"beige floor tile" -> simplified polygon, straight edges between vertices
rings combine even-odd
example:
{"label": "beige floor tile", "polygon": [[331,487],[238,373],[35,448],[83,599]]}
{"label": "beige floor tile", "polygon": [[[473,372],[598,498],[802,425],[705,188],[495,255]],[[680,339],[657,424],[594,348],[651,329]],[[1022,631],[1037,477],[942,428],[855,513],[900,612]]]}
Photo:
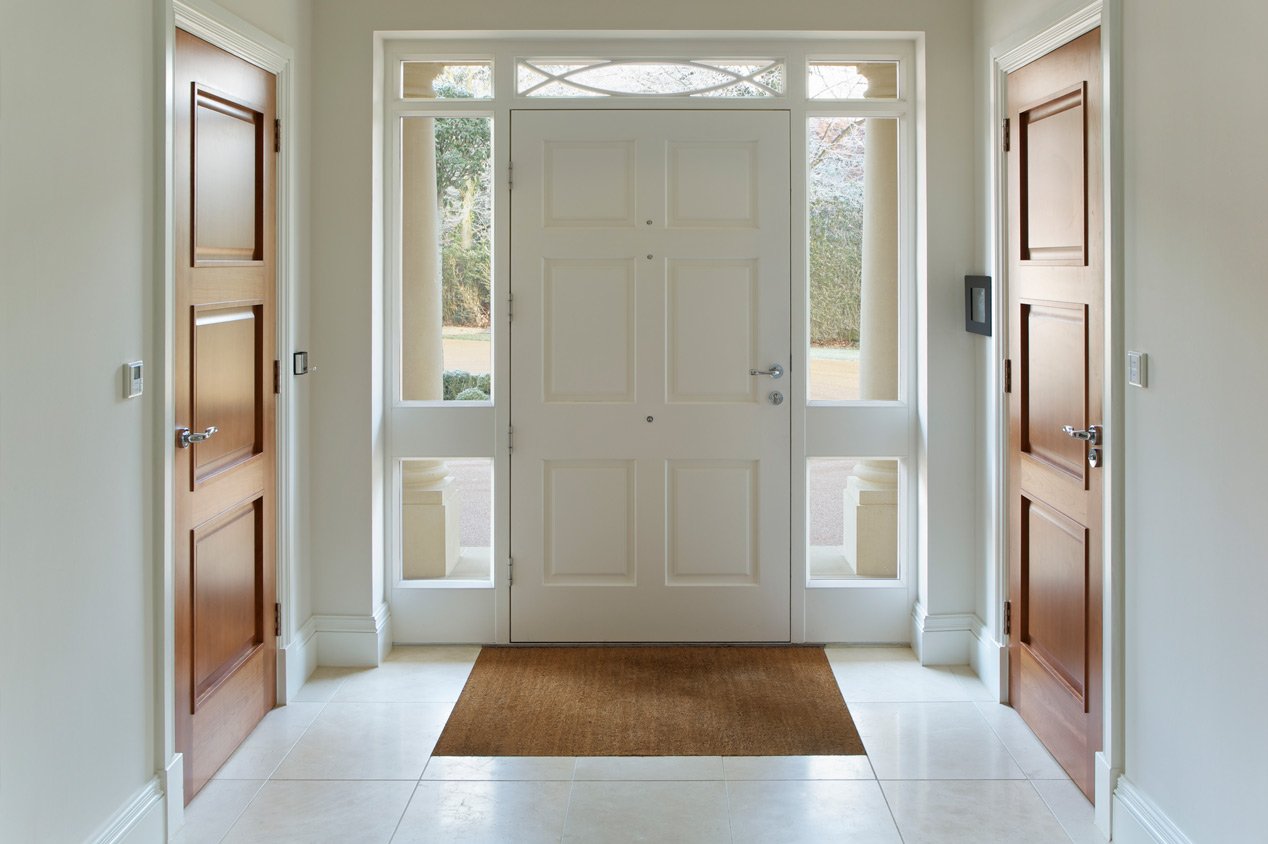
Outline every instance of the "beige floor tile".
{"label": "beige floor tile", "polygon": [[325,707],[324,703],[293,702],[270,712],[215,775],[216,779],[267,779]]}
{"label": "beige floor tile", "polygon": [[474,842],[530,844],[534,842],[558,842],[562,836],[572,782],[483,781],[451,782],[424,781],[418,785],[393,840],[393,844],[400,842]]}
{"label": "beige floor tile", "polygon": [[291,702],[328,702],[333,696],[348,675],[363,669],[340,667],[318,667],[309,677],[297,693],[291,698]]}
{"label": "beige floor tile", "polygon": [[827,649],[829,661],[847,705],[859,702],[913,702],[966,701],[970,699],[961,680],[949,666],[926,667],[921,665],[910,648],[889,648],[837,647]]}
{"label": "beige floor tile", "polygon": [[329,703],[272,775],[274,779],[392,779],[417,780],[421,775],[451,709],[451,705],[435,703]]}
{"label": "beige floor tile", "polygon": [[1008,706],[996,703],[979,702],[975,704],[991,728],[995,732],[1026,776],[1032,779],[1068,779],[1067,774],[1025,723],[1017,711]]}
{"label": "beige floor tile", "polygon": [[575,757],[438,757],[432,756],[421,778],[426,781],[512,781],[516,780],[537,781],[551,780],[572,781],[576,762]]}
{"label": "beige floor tile", "polygon": [[901,844],[901,839],[878,783],[874,781],[759,781],[737,782],[728,782],[732,838],[734,842],[779,842],[783,844],[847,841],[853,844]]}
{"label": "beige floor tile", "polygon": [[281,842],[303,842],[307,844],[349,844],[376,844],[389,841],[406,807],[414,787],[410,782],[288,781],[271,781],[266,783],[231,829],[225,841],[229,844],[277,844]]}
{"label": "beige floor tile", "polygon": [[232,826],[264,784],[263,780],[211,780],[185,808],[184,825],[171,840],[171,844],[215,844],[221,841]]}
{"label": "beige floor tile", "polygon": [[856,704],[850,708],[878,779],[1023,779],[1024,774],[972,702],[959,703],[876,703]]}
{"label": "beige floor tile", "polygon": [[1084,795],[1071,780],[1034,780],[1033,785],[1065,831],[1075,844],[1106,844],[1106,839],[1095,825],[1094,808]]}
{"label": "beige floor tile", "polygon": [[1069,844],[1069,840],[1054,816],[1029,781],[907,781],[880,783],[905,844],[1060,844]]}
{"label": "beige floor tile", "polygon": [[726,784],[719,781],[604,782],[579,781],[574,783],[563,840],[567,842],[603,842],[607,844],[620,844],[624,842],[692,842],[698,844],[730,841]]}
{"label": "beige floor tile", "polygon": [[849,756],[779,756],[757,757],[723,757],[725,777],[728,781],[761,780],[858,780],[875,779],[875,774],[866,755]]}
{"label": "beige floor tile", "polygon": [[619,780],[636,781],[659,780],[722,780],[724,776],[722,756],[691,756],[671,757],[578,757],[574,774],[576,780]]}

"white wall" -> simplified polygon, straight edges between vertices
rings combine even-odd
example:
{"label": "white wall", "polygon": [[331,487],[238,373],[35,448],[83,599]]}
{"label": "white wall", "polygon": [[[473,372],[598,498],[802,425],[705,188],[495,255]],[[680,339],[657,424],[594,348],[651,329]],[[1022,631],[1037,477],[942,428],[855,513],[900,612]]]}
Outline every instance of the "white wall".
{"label": "white wall", "polygon": [[[162,381],[157,241],[160,113],[158,103],[162,0],[63,1],[0,0],[0,401],[0,841],[77,842],[93,836],[154,778],[162,762],[156,606],[162,556],[156,538],[162,493],[156,480],[155,445],[170,438],[155,427],[157,387]],[[308,3],[294,0],[286,3],[240,3],[245,18],[262,17],[284,39],[301,30]],[[120,364],[136,358],[146,360],[146,396],[122,400]],[[162,816],[152,812],[133,832],[155,841],[161,835]]]}
{"label": "white wall", "polygon": [[375,30],[552,29],[686,29],[922,31],[927,32],[928,173],[929,366],[921,376],[929,420],[920,447],[927,456],[924,477],[929,489],[927,589],[921,588],[930,613],[965,613],[973,611],[974,426],[971,340],[962,330],[961,277],[970,270],[972,172],[971,9],[969,0],[908,0],[884,3],[856,0],[772,4],[764,0],[715,0],[687,4],[672,0],[625,4],[564,0],[545,4],[499,0],[477,4],[421,2],[417,0],[316,0],[314,50],[318,57],[314,120],[313,337],[323,373],[313,387],[313,492],[314,612],[367,616],[382,600],[381,484],[382,388],[376,343],[383,316],[371,227],[374,205],[372,94],[378,89],[372,70],[372,37]]}
{"label": "white wall", "polygon": [[71,841],[85,838],[156,773],[153,594],[156,570],[151,538],[152,399],[122,400],[120,364],[143,357],[152,368],[154,125],[155,60],[151,0],[49,4],[4,0],[0,33],[0,349],[0,703],[0,839],[11,841]]}
{"label": "white wall", "polygon": [[[1261,758],[1268,745],[1268,724],[1262,716],[1268,681],[1263,672],[1268,642],[1261,619],[1263,598],[1268,591],[1268,557],[1263,526],[1268,456],[1262,437],[1268,409],[1268,359],[1263,346],[1263,315],[1268,312],[1268,277],[1263,252],[1268,239],[1268,160],[1261,140],[1268,131],[1268,109],[1262,91],[1268,68],[1260,37],[1268,27],[1268,7],[1257,0],[1122,0],[1126,345],[1150,354],[1150,387],[1127,389],[1123,456],[1126,466],[1125,776],[1139,795],[1193,842],[1252,840],[1268,829],[1268,769]],[[1069,3],[978,0],[975,69],[982,69],[990,45],[1054,19]],[[1114,818],[1115,831],[1140,833],[1120,806]],[[979,149],[989,141],[980,120]]]}

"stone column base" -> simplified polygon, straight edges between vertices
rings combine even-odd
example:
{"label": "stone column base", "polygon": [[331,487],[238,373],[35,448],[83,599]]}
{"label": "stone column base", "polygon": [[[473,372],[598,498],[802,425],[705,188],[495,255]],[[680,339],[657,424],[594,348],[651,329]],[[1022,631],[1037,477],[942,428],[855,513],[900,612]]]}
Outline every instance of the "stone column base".
{"label": "stone column base", "polygon": [[898,530],[898,494],[896,486],[873,484],[852,475],[848,480],[844,494],[844,554],[856,575],[866,577],[896,577],[898,562],[897,550]]}
{"label": "stone column base", "polygon": [[402,552],[403,574],[405,579],[439,578],[451,573],[460,558],[459,507],[453,476],[445,477],[423,489],[407,489],[403,491],[402,514]]}

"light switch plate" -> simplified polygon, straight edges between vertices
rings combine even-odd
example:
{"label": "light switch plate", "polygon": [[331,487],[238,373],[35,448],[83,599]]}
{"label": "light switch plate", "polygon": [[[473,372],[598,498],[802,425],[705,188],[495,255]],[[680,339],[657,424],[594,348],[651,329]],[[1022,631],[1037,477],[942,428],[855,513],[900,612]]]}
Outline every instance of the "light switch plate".
{"label": "light switch plate", "polygon": [[1129,385],[1143,388],[1147,387],[1148,377],[1148,354],[1129,350],[1127,354],[1128,360],[1128,381]]}
{"label": "light switch plate", "polygon": [[143,361],[126,362],[122,367],[123,389],[123,398],[128,399],[142,396],[144,386]]}

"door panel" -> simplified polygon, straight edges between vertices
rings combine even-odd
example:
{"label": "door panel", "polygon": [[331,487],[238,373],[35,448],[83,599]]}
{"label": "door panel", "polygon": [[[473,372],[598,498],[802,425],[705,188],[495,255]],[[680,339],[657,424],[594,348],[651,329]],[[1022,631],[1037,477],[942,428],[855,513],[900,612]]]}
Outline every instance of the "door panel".
{"label": "door panel", "polygon": [[185,800],[191,800],[275,703],[276,641],[273,630],[275,597],[274,458],[274,167],[272,159],[276,77],[178,29],[175,54],[176,294],[175,380],[177,425],[198,432],[216,430],[207,440],[184,445],[175,441],[175,593],[176,749],[185,755]]}
{"label": "door panel", "polygon": [[1102,471],[1089,465],[1090,448],[1104,448],[1066,434],[1065,425],[1083,432],[1101,424],[1104,319],[1099,30],[1095,30],[1009,75],[1008,88],[1011,135],[1009,160],[1009,355],[1015,367],[1010,407],[1009,497],[1011,631],[1009,641],[1009,700],[1090,799],[1094,783],[1094,755],[1101,747],[1101,541]]}
{"label": "door panel", "polygon": [[789,356],[789,123],[781,112],[513,112],[512,268],[513,324],[511,544],[513,564],[511,635],[513,641],[788,641],[790,633],[790,406],[767,401],[772,388],[790,395],[789,381],[749,375]]}

